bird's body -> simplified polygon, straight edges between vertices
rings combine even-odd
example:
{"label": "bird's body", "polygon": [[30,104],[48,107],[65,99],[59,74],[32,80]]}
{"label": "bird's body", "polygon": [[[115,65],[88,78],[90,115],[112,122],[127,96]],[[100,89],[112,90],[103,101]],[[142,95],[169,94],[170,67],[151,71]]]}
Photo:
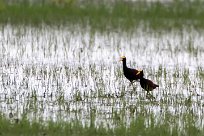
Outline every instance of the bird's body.
{"label": "bird's body", "polygon": [[140,83],[141,87],[145,90],[147,91],[148,94],[150,90],[151,91],[157,87],[159,87],[159,85],[155,84],[150,80],[143,77],[143,71],[141,71],[140,75],[141,73]]}
{"label": "bird's body", "polygon": [[142,79],[141,77],[140,82],[141,87],[147,91],[151,91],[157,87],[159,87],[159,86],[155,84],[150,80],[143,78]]}
{"label": "bird's body", "polygon": [[122,56],[124,57],[121,57],[121,61],[123,62],[123,72],[126,78],[127,78],[132,84],[134,80],[139,80],[140,78],[140,71],[135,69],[129,68],[127,67],[126,62],[126,57]]}
{"label": "bird's body", "polygon": [[135,80],[139,80],[140,78],[140,76],[136,74],[140,71],[138,70],[129,68],[125,67],[127,68],[123,68],[123,72],[126,78],[131,82],[133,82]]}

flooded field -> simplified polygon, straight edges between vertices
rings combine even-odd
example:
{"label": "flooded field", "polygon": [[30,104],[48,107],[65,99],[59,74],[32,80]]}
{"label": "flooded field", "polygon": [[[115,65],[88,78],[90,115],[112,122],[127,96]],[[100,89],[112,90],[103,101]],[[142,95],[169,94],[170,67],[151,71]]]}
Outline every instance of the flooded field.
{"label": "flooded field", "polygon": [[[204,45],[204,32],[185,28],[180,30],[162,31],[152,31],[147,29],[139,28],[130,32],[120,31],[95,32],[88,29],[63,27],[51,27],[45,26],[40,28],[24,27],[13,27],[8,25],[0,27],[0,112],[12,121],[15,120],[21,120],[22,116],[26,116],[31,121],[35,120],[40,121],[47,121],[51,120],[55,122],[62,121],[71,122],[76,119],[84,125],[109,128],[113,128],[122,123],[127,127],[139,116],[145,116],[145,127],[164,123],[167,119],[167,124],[177,126],[179,131],[185,131],[184,126],[189,123],[194,127],[202,130],[204,126],[203,108],[204,102],[204,95],[203,91],[204,87]],[[122,69],[122,63],[118,61],[123,54],[127,57],[127,66],[130,67],[143,70],[146,78],[150,79],[159,84],[159,88],[150,93],[156,98],[152,101],[146,97],[146,93],[140,86],[139,82],[134,83],[134,88],[129,85],[129,81],[124,77]]]}

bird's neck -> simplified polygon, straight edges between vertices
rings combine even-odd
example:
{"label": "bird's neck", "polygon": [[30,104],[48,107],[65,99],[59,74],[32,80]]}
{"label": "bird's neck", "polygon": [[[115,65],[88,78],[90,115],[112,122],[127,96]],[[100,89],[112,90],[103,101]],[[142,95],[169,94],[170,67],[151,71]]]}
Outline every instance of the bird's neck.
{"label": "bird's neck", "polygon": [[126,61],[123,61],[123,70],[127,69]]}
{"label": "bird's neck", "polygon": [[140,82],[144,82],[142,81],[146,80],[143,75],[143,73],[140,77]]}
{"label": "bird's neck", "polygon": [[142,76],[140,79],[140,81],[142,81],[146,79]]}

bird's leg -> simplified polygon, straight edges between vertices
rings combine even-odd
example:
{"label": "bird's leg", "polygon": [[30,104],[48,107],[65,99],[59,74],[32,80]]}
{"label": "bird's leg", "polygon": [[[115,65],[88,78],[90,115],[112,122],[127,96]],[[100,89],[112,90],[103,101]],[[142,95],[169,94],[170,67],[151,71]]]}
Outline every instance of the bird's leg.
{"label": "bird's leg", "polygon": [[151,99],[151,95],[149,91],[147,91],[146,97],[149,99]]}
{"label": "bird's leg", "polygon": [[138,80],[135,80],[135,82],[140,82],[140,79],[136,79]]}
{"label": "bird's leg", "polygon": [[133,81],[130,81],[130,82],[129,86],[133,86]]}
{"label": "bird's leg", "polygon": [[131,95],[134,93],[132,92],[136,92],[136,94],[138,93],[134,90],[136,89],[133,84],[134,82],[135,81],[130,81],[129,87],[130,86],[134,87],[133,88],[133,91],[131,91]]}
{"label": "bird's leg", "polygon": [[149,98],[149,91],[147,91],[146,96],[148,100]]}
{"label": "bird's leg", "polygon": [[133,79],[132,84],[137,81],[135,79],[134,81]]}
{"label": "bird's leg", "polygon": [[146,96],[148,100],[149,98],[150,102],[151,100],[155,100],[155,97],[153,95],[152,96],[148,90]]}
{"label": "bird's leg", "polygon": [[137,96],[136,88],[132,83],[133,90],[136,94]]}
{"label": "bird's leg", "polygon": [[131,100],[133,97],[132,98],[133,95],[133,91],[131,91],[130,94]]}

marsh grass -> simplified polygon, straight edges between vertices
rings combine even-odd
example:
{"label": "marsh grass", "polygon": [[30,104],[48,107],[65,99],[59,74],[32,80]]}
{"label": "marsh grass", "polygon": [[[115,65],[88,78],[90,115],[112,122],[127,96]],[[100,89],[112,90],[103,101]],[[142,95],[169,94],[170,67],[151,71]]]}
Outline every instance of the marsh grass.
{"label": "marsh grass", "polygon": [[[110,31],[102,33],[88,29],[73,28],[60,26],[51,27],[47,26],[40,28],[25,26],[21,26],[15,27],[11,25],[1,26],[0,39],[0,76],[0,100],[1,104],[0,109],[1,113],[0,124],[1,134],[15,135],[28,135],[32,132],[33,135],[77,135],[176,135],[202,135],[203,131],[203,95],[203,59],[203,47],[200,43],[204,42],[202,37],[203,33],[190,29],[185,29],[181,31],[160,32],[144,31],[138,28],[130,33],[121,31],[115,32]],[[133,86],[129,86],[129,82],[124,76],[122,70],[122,65],[119,61],[119,57],[124,51],[127,58],[128,67],[131,67],[144,70],[145,77],[159,84],[160,87],[151,93],[156,99],[150,100],[146,97],[146,93],[137,82]],[[196,49],[197,54],[192,53]]]}
{"label": "marsh grass", "polygon": [[[160,119],[157,123],[155,117],[153,114],[137,114],[136,118],[132,119],[132,120],[128,126],[122,120],[116,119],[116,125],[114,129],[104,127],[103,125],[95,126],[92,123],[84,125],[78,120],[74,120],[71,122],[58,121],[56,122],[51,121],[43,122],[38,122],[34,121],[30,122],[26,117],[22,118],[19,122],[14,122],[13,123],[11,119],[7,119],[1,115],[0,119],[1,125],[0,130],[2,135],[59,135],[57,134],[64,135],[80,135],[84,136],[101,135],[101,136],[108,135],[117,135],[121,136],[126,135],[150,135],[154,136],[161,135],[165,135],[169,136],[174,135],[183,135],[187,134],[191,135],[196,135],[198,136],[203,134],[203,130],[196,127],[196,123],[192,117],[192,116],[188,114],[181,117],[173,116],[165,112],[165,119]],[[177,119],[179,119],[182,118],[185,124],[183,124],[184,128],[182,129],[179,128],[180,124],[178,123]],[[91,117],[91,120],[95,121],[95,117]],[[91,116],[94,113],[90,112]]]}
{"label": "marsh grass", "polygon": [[204,22],[203,15],[204,11],[202,7],[203,7],[204,3],[196,0],[192,2],[188,1],[161,2],[131,2],[117,1],[110,3],[101,2],[97,4],[90,2],[82,3],[77,1],[71,4],[66,2],[61,4],[45,3],[36,4],[38,3],[31,4],[27,3],[16,3],[12,4],[0,3],[0,22],[3,24],[9,23],[15,25],[26,25],[41,26],[42,23],[49,25],[79,25],[83,27],[90,27],[94,30],[111,30],[109,29],[118,30],[116,29],[130,30],[136,28],[141,25],[155,29],[163,29],[170,30],[173,28],[182,28],[185,26],[197,28],[204,28]]}

